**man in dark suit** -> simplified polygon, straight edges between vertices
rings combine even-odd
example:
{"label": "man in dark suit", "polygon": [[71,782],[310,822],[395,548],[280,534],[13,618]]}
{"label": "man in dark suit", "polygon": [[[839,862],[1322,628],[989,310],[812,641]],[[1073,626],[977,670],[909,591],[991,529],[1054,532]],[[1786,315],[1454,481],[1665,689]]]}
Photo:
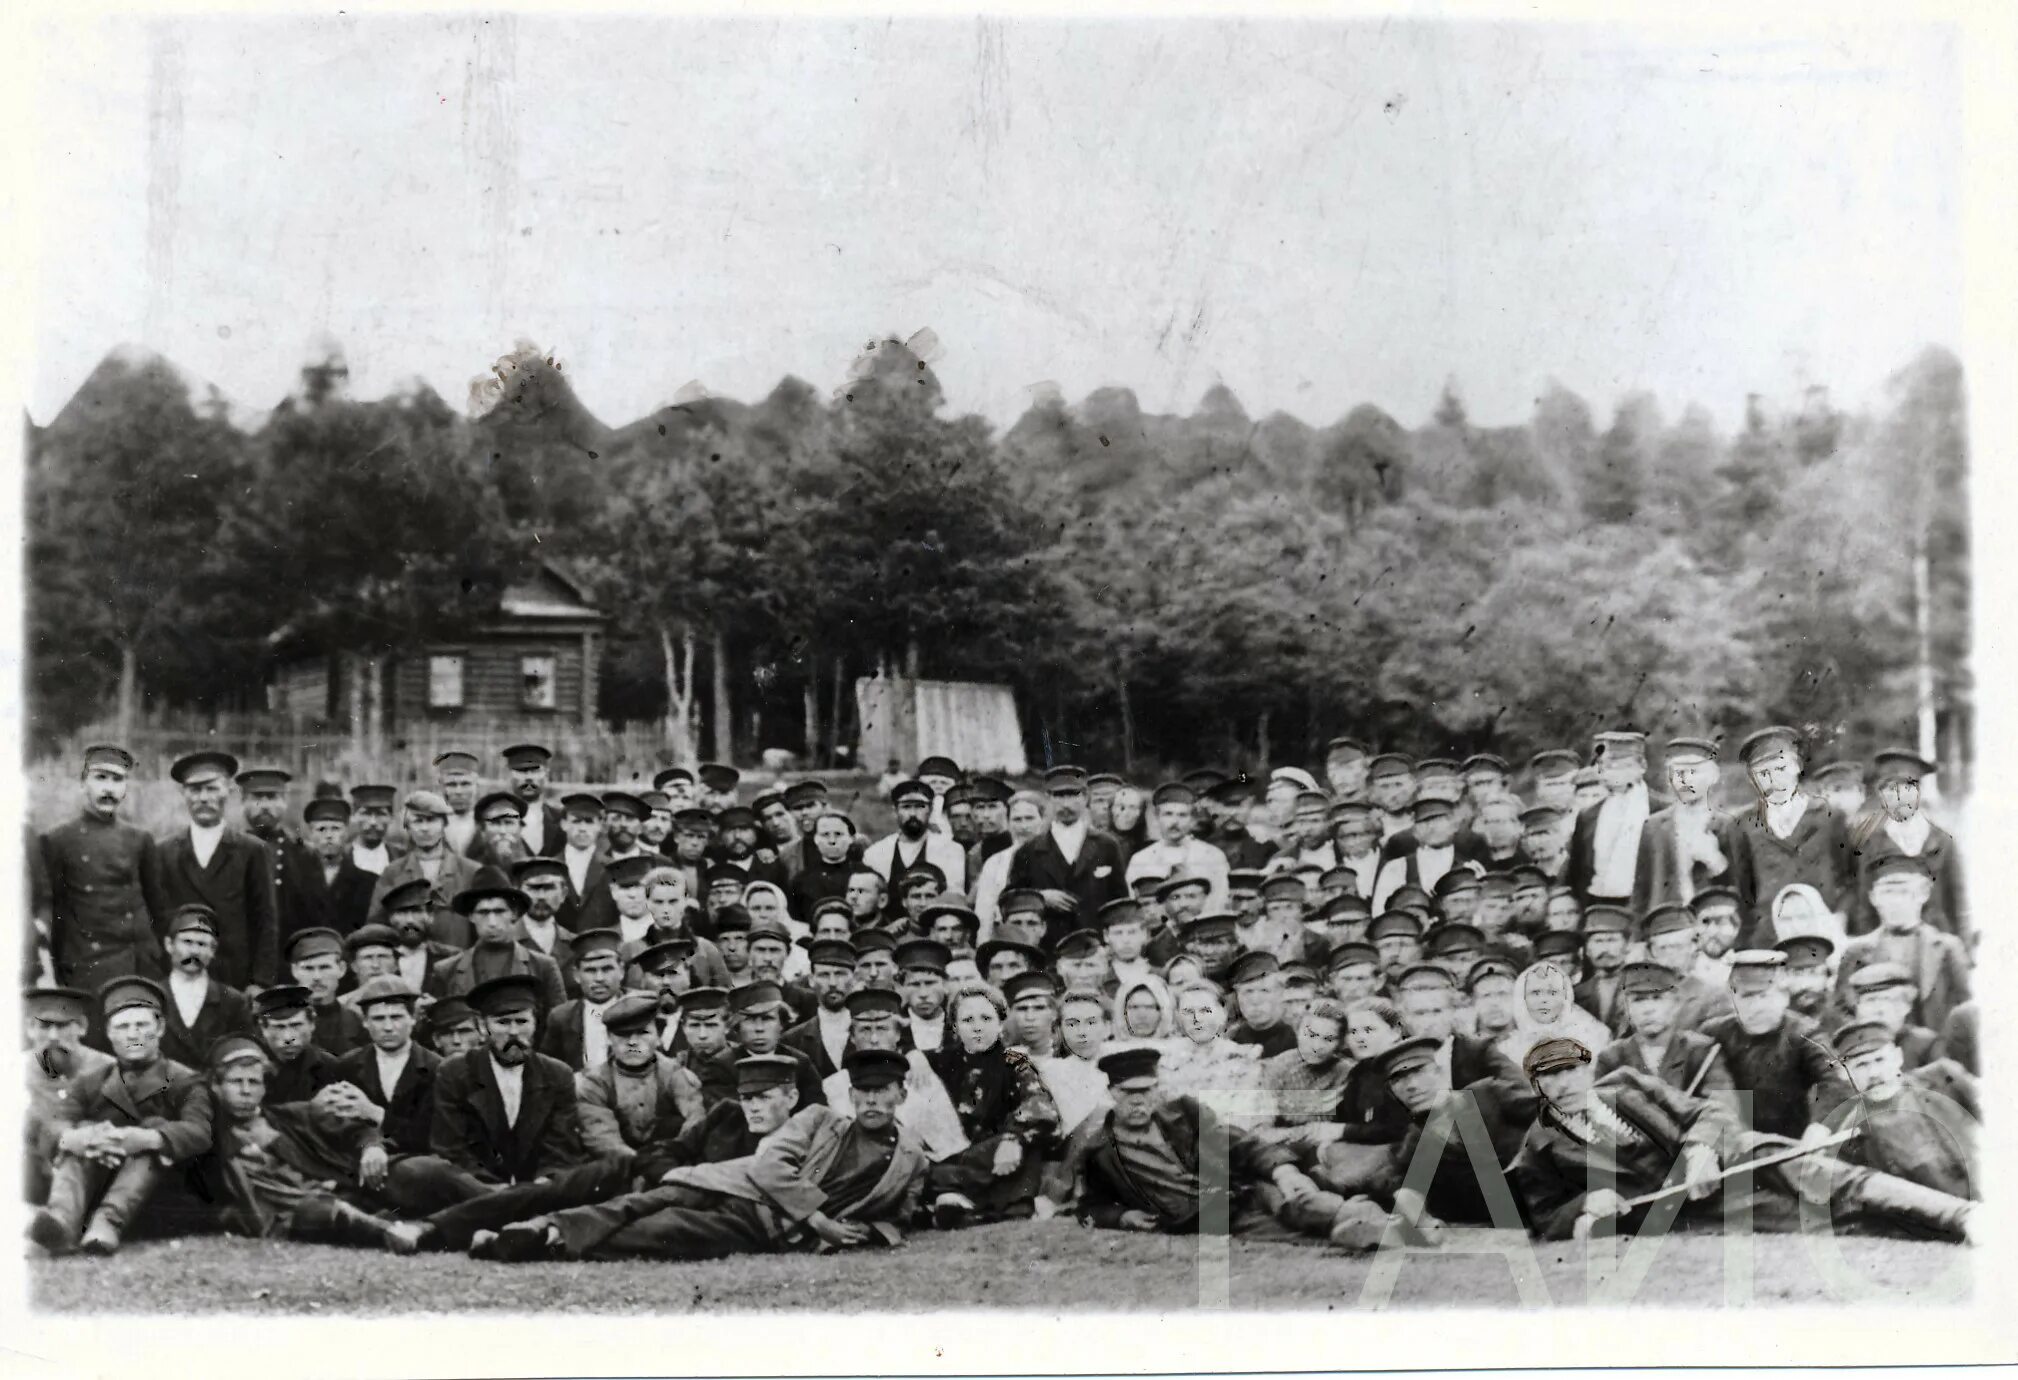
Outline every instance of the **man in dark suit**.
{"label": "man in dark suit", "polygon": [[[443,1059],[414,1041],[416,992],[396,976],[375,977],[358,990],[356,1006],[364,1021],[370,1042],[337,1060],[336,1079],[362,1095],[363,1103],[351,1102],[352,1112],[378,1125],[386,1156],[426,1154],[431,1148],[434,1082]],[[379,1187],[388,1165],[366,1161],[361,1176],[367,1187]]]}
{"label": "man in dark suit", "polygon": [[608,1036],[602,1021],[603,1014],[624,995],[623,980],[626,966],[621,954],[622,938],[616,929],[586,931],[575,937],[573,954],[575,978],[580,995],[555,1006],[548,1015],[540,1043],[541,1052],[564,1063],[577,1072],[593,1068],[608,1057]]}
{"label": "man in dark suit", "polygon": [[1596,1056],[1596,1076],[1601,1078],[1616,1068],[1626,1067],[1666,1083],[1692,1096],[1719,1099],[1734,1115],[1737,1111],[1733,1080],[1720,1046],[1710,1037],[1679,1025],[1678,973],[1656,961],[1629,963],[1621,973],[1620,984],[1631,1033],[1610,1043]]}
{"label": "man in dark suit", "polygon": [[165,945],[171,972],[165,985],[169,998],[163,1009],[165,1026],[161,1042],[162,1057],[193,1069],[206,1068],[209,1048],[226,1034],[257,1035],[250,1001],[241,993],[211,978],[209,971],[216,948],[215,921],[208,907],[194,903],[180,907],[169,917]]}
{"label": "man in dark suit", "polygon": [[[117,819],[135,761],[125,749],[105,744],[86,747],[82,775],[83,807],[75,818],[43,835],[34,851],[46,881],[46,923],[56,982],[93,992],[111,977],[129,975],[157,976],[162,972],[162,957],[155,929],[168,912],[161,894],[156,842],[142,830]],[[32,951],[32,926],[26,926]]]}
{"label": "man in dark suit", "polygon": [[784,1046],[809,1060],[823,1081],[838,1072],[847,1053],[852,1023],[848,1008],[848,995],[856,988],[856,948],[843,939],[815,940],[808,948],[809,984],[818,1005],[812,1015],[787,1029],[781,1038]]}
{"label": "man in dark suit", "polygon": [[520,827],[529,854],[558,857],[565,843],[561,812],[545,801],[552,752],[541,745],[520,744],[506,748],[503,754],[512,790],[524,805],[526,815]]}
{"label": "man in dark suit", "polygon": [[1845,917],[1853,910],[1856,866],[1846,821],[1833,807],[1801,790],[1802,740],[1794,729],[1776,726],[1751,734],[1739,749],[1759,798],[1756,805],[1736,815],[1731,877],[1752,920],[1752,931],[1740,939],[1741,947],[1762,947],[1773,942],[1772,915],[1774,902],[1786,886],[1801,882],[1815,888],[1830,911]]}
{"label": "man in dark suit", "polygon": [[271,853],[258,840],[228,827],[224,820],[237,760],[223,752],[202,751],[177,760],[170,775],[182,789],[191,824],[162,842],[157,849],[160,900],[169,909],[193,901],[211,907],[217,929],[218,951],[211,970],[213,978],[237,989],[269,985],[280,978],[279,929]]}
{"label": "man in dark suit", "polygon": [[353,808],[343,798],[321,797],[309,801],[302,810],[308,839],[293,851],[286,869],[288,889],[282,899],[283,941],[304,929],[327,928],[345,936],[367,923],[377,875],[357,866],[346,836]]}
{"label": "man in dark suit", "polygon": [[1700,890],[1730,884],[1730,860],[1736,848],[1733,821],[1710,803],[1719,779],[1716,743],[1708,739],[1686,737],[1669,740],[1663,761],[1674,802],[1650,815],[1641,830],[1632,897],[1633,910],[1642,917],[1661,905],[1687,905]]}
{"label": "man in dark suit", "polygon": [[302,985],[286,984],[264,988],[253,1000],[259,1036],[274,1061],[267,1080],[268,1094],[279,1103],[307,1101],[336,1079],[336,1058],[314,1042],[315,1021],[309,990]]}
{"label": "man in dark suit", "polygon": [[1895,748],[1880,752],[1874,760],[1873,781],[1880,809],[1857,820],[1850,829],[1857,873],[1857,894],[1848,918],[1848,934],[1857,937],[1878,928],[1878,915],[1868,901],[1873,869],[1884,856],[1899,853],[1918,858],[1933,881],[1933,892],[1926,913],[1927,923],[1958,938],[1966,948],[1973,947],[1974,934],[1964,887],[1964,871],[1960,848],[1953,835],[1931,822],[1922,812],[1921,789],[1923,778],[1934,773],[1934,766],[1907,749]]}
{"label": "man in dark suit", "polygon": [[467,948],[474,935],[467,918],[455,912],[452,900],[472,883],[480,869],[475,862],[446,848],[445,829],[449,806],[434,791],[416,790],[408,795],[402,808],[411,848],[381,871],[374,886],[371,906],[374,911],[383,906],[389,892],[416,879],[429,884],[430,938],[454,948]]}
{"label": "man in dark suit", "polygon": [[529,974],[515,973],[485,981],[470,993],[471,1003],[486,1019],[486,1046],[444,1061],[436,1071],[429,1154],[400,1161],[391,1168],[389,1195],[410,1210],[435,1211],[503,1187],[554,1177],[580,1162],[574,1076],[564,1063],[533,1051],[541,1000],[540,983]]}
{"label": "man in dark suit", "polygon": [[234,779],[240,791],[241,813],[246,833],[261,842],[267,849],[282,943],[297,930],[316,927],[309,913],[316,908],[304,890],[314,863],[304,842],[288,829],[285,820],[292,773],[277,767],[252,767],[238,773]]}
{"label": "man in dark suit", "polygon": [[1448,1068],[1451,1088],[1466,1088],[1479,1083],[1488,1083],[1496,1106],[1515,1123],[1523,1126],[1533,1110],[1534,1096],[1517,1066],[1492,1041],[1456,1032],[1457,984],[1448,967],[1435,964],[1422,964],[1408,969],[1398,980],[1397,998],[1411,1036],[1439,1040],[1438,1064]]}
{"label": "man in dark suit", "polygon": [[1615,1035],[1625,1030],[1630,1016],[1618,981],[1634,926],[1633,917],[1621,906],[1600,903],[1588,908],[1582,933],[1582,949],[1586,976],[1575,985],[1573,995],[1577,1004],[1606,1024]]}
{"label": "man in dark suit", "polygon": [[1020,846],[1011,858],[1007,889],[1030,888],[1043,894],[1048,912],[1044,946],[1047,950],[1066,933],[1083,928],[1099,928],[1099,911],[1109,902],[1129,895],[1122,852],[1115,838],[1093,829],[1085,816],[1088,803],[1087,775],[1083,768],[1062,765],[1046,771],[1045,780],[1054,815],[1048,830]]}
{"label": "man in dark suit", "polygon": [[469,996],[476,988],[493,979],[508,975],[525,975],[534,979],[543,1014],[566,1001],[564,981],[555,962],[515,941],[512,936],[517,920],[529,910],[530,899],[493,869],[483,869],[454,900],[455,911],[471,925],[476,940],[471,947],[432,968],[430,997]]}

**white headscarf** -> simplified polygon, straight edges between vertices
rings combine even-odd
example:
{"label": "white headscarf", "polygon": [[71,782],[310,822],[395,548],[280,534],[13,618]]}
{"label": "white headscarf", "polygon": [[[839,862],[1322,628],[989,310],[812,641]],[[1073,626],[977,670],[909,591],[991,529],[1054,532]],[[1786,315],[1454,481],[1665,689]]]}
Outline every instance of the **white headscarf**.
{"label": "white headscarf", "polygon": [[[1568,975],[1560,966],[1549,960],[1540,960],[1530,965],[1517,979],[1514,1004],[1515,1027],[1500,1040],[1499,1047],[1518,1066],[1523,1063],[1529,1051],[1543,1039],[1568,1038],[1583,1044],[1595,1055],[1609,1043],[1611,1033],[1601,1021],[1577,1004]],[[1562,982],[1566,995],[1564,1009],[1554,1022],[1543,1023],[1531,1013],[1527,1000],[1529,989],[1546,973],[1552,973]]]}

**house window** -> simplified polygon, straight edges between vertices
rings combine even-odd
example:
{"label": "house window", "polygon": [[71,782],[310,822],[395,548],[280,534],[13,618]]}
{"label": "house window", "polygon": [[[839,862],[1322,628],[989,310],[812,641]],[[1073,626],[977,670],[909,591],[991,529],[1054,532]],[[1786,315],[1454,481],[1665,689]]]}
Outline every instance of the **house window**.
{"label": "house window", "polygon": [[464,657],[459,654],[438,654],[429,656],[428,706],[436,709],[464,707]]}
{"label": "house window", "polygon": [[521,658],[523,688],[522,697],[523,708],[552,709],[557,708],[556,674],[556,658],[551,655],[529,655]]}

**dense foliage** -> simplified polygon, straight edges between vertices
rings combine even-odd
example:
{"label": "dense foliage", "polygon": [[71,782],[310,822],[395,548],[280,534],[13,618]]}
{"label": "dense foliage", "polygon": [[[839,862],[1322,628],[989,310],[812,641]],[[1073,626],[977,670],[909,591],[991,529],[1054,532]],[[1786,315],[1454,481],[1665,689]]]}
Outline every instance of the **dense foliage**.
{"label": "dense foliage", "polygon": [[422,387],[371,403],[349,399],[330,360],[305,369],[300,391],[254,427],[238,426],[160,360],[115,354],[30,445],[31,686],[38,730],[64,729],[129,696],[193,707],[256,708],[273,658],[313,646],[396,653],[485,614],[511,572],[538,556],[567,560],[613,615],[600,708],[609,719],[658,720],[693,750],[845,743],[852,678],[880,670],[1010,682],[1027,711],[1033,755],[1178,763],[1305,759],[1329,734],[1356,729],[1406,749],[1528,751],[1622,721],[1656,732],[1791,719],[1849,752],[1912,733],[1916,655],[1913,553],[1929,554],[1935,695],[1947,725],[1967,733],[1969,568],[1963,376],[1954,357],[1931,348],[1899,372],[1881,414],[1843,414],[1817,390],[1782,413],[1753,398],[1732,435],[1697,407],[1670,422],[1647,395],[1622,398],[1605,426],[1581,397],[1551,384],[1523,427],[1473,427],[1453,382],[1429,422],[1413,432],[1370,404],[1321,429],[1280,413],[1256,421],[1220,386],[1188,417],[1148,415],[1124,388],[1038,402],[999,438],[978,418],[950,416],[927,361],[893,340],[869,351],[831,399],[790,378],[755,405],[701,395],[614,430],[592,418],[550,361],[522,357],[474,422]]}

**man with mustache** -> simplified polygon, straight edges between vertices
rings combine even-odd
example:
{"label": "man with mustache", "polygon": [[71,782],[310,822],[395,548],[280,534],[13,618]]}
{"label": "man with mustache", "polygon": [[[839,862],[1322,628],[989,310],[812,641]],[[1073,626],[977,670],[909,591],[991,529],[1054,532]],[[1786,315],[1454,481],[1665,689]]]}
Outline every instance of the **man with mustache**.
{"label": "man with mustache", "polygon": [[965,891],[967,854],[951,837],[930,832],[930,818],[936,797],[929,785],[916,779],[900,782],[889,794],[897,819],[897,831],[870,845],[863,855],[864,864],[891,883],[917,863],[929,863],[938,868],[950,890]]}
{"label": "man with mustache", "polygon": [[346,936],[366,923],[377,876],[358,866],[346,838],[353,807],[342,798],[320,797],[311,800],[302,808],[306,835],[291,876],[295,890],[283,912],[286,936],[310,928],[330,928]]}
{"label": "man with mustache", "polygon": [[23,993],[27,1056],[28,1106],[24,1184],[26,1201],[39,1205],[47,1198],[56,1146],[78,1079],[111,1066],[112,1057],[83,1044],[91,1003],[89,995],[74,988],[40,987]]}
{"label": "man with mustache", "polygon": [[395,951],[395,974],[417,993],[431,990],[431,976],[436,967],[454,958],[459,951],[448,945],[431,940],[432,915],[430,907],[431,885],[424,879],[417,878],[391,888],[382,897],[384,921],[397,937],[399,947]]}
{"label": "man with mustache", "polygon": [[515,924],[530,910],[530,898],[496,871],[486,867],[454,898],[454,910],[474,929],[474,945],[436,966],[430,976],[429,996],[440,997],[473,995],[474,989],[499,977],[524,975],[534,979],[542,1013],[566,1001],[563,978],[555,961],[514,940]]}
{"label": "man with mustache", "polygon": [[217,933],[217,954],[212,966],[213,976],[226,985],[242,989],[270,984],[280,979],[280,930],[270,850],[256,838],[232,829],[224,822],[238,760],[223,752],[201,751],[179,759],[169,775],[182,789],[190,825],[161,843],[158,854],[164,915],[183,903],[203,903],[211,908]]}
{"label": "man with mustache", "polygon": [[194,903],[177,908],[170,918],[164,945],[169,961],[167,988],[170,999],[163,1012],[166,1026],[161,1043],[162,1057],[198,1070],[206,1066],[208,1050],[225,1035],[257,1036],[251,1003],[242,993],[214,981],[208,973],[216,951],[215,919],[207,906]]}
{"label": "man with mustache", "polygon": [[90,991],[116,976],[158,974],[162,960],[152,927],[169,909],[160,889],[157,845],[145,831],[117,819],[136,761],[125,749],[108,744],[86,747],[81,775],[82,806],[77,817],[41,836],[37,845],[47,877],[48,901],[44,917],[56,981]]}

